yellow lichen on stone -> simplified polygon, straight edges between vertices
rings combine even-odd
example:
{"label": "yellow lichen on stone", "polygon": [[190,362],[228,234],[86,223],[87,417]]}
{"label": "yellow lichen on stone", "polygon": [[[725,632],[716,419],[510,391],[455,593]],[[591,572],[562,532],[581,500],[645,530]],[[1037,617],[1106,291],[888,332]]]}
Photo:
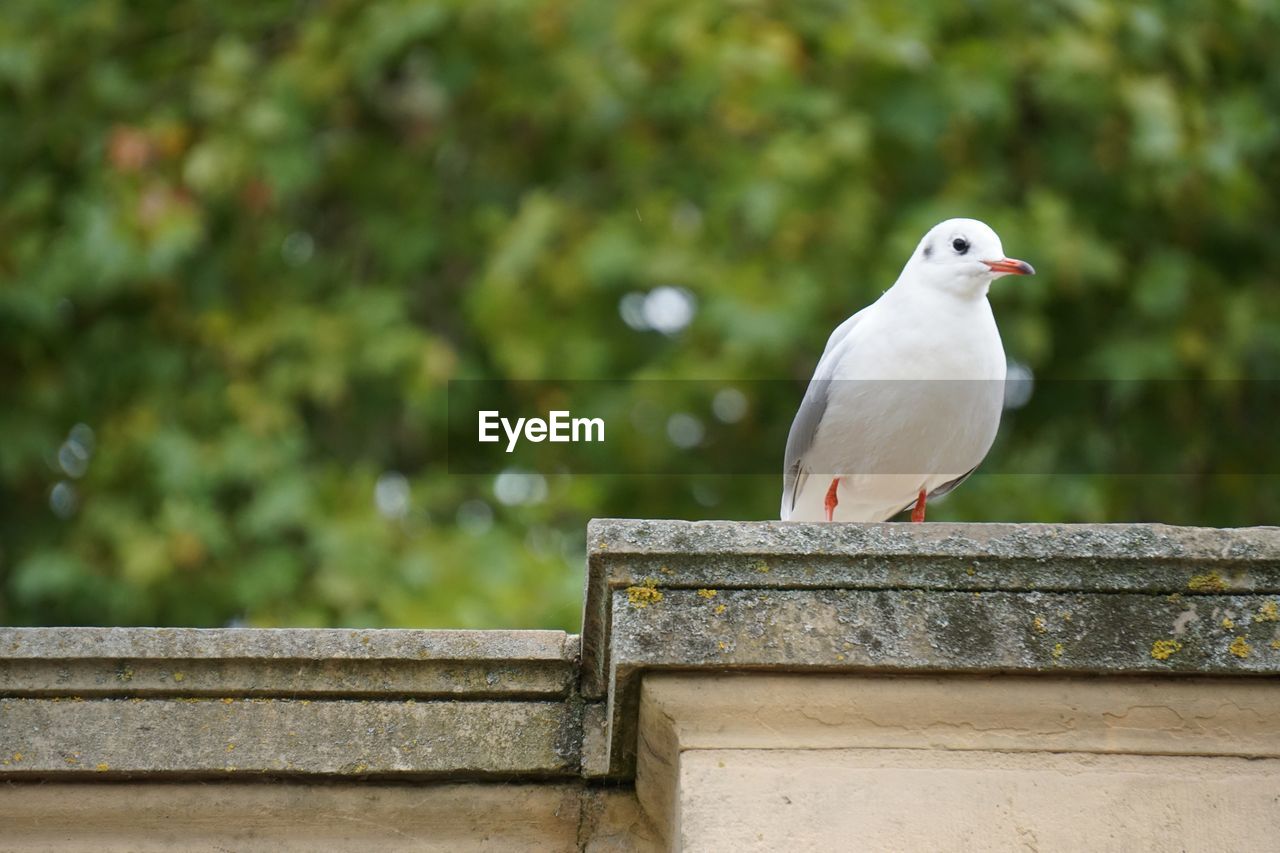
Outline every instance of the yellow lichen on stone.
{"label": "yellow lichen on stone", "polygon": [[1038,615],[1032,619],[1032,626],[1035,631],[1042,634],[1047,632],[1047,627],[1041,617]]}
{"label": "yellow lichen on stone", "polygon": [[13,761],[19,763],[23,761],[24,757],[23,753],[19,752],[14,752],[12,758]]}
{"label": "yellow lichen on stone", "polygon": [[1188,589],[1195,592],[1214,592],[1226,590],[1226,585],[1222,578],[1215,570],[1204,574],[1193,576],[1188,583]]}
{"label": "yellow lichen on stone", "polygon": [[1154,642],[1150,653],[1152,658],[1158,660],[1167,660],[1182,648],[1182,644],[1178,641],[1170,639],[1158,640]]}
{"label": "yellow lichen on stone", "polygon": [[98,763],[94,769],[98,772],[107,772],[110,768],[107,763]]}
{"label": "yellow lichen on stone", "polygon": [[727,647],[726,644],[722,641],[721,640],[718,644],[720,652],[721,651],[725,651]]}
{"label": "yellow lichen on stone", "polygon": [[664,565],[660,566],[658,571],[662,574],[668,575],[673,574],[673,571]]}
{"label": "yellow lichen on stone", "polygon": [[1170,602],[1176,602],[1180,600],[1182,596],[1180,592],[1176,592],[1168,595],[1166,600]]}
{"label": "yellow lichen on stone", "polygon": [[843,654],[836,654],[836,657],[835,655],[837,661],[844,661],[845,659],[845,655]]}
{"label": "yellow lichen on stone", "polygon": [[762,560],[756,564],[755,568],[757,572],[764,573],[769,573],[770,569],[768,565]]}
{"label": "yellow lichen on stone", "polygon": [[1253,649],[1243,636],[1237,636],[1228,647],[1228,651],[1233,655],[1242,659],[1249,657]]}
{"label": "yellow lichen on stone", "polygon": [[721,615],[725,612],[726,608],[726,604],[719,604],[714,608],[713,612],[717,615]]}
{"label": "yellow lichen on stone", "polygon": [[1270,647],[1273,650],[1280,651],[1280,639],[1271,640]]}
{"label": "yellow lichen on stone", "polygon": [[697,589],[697,595],[705,599],[709,600],[717,596],[717,591],[713,589],[704,589]]}
{"label": "yellow lichen on stone", "polygon": [[1225,630],[1232,630],[1235,626],[1233,620],[1229,617],[1224,617],[1221,622],[1221,627]]}
{"label": "yellow lichen on stone", "polygon": [[664,596],[662,592],[656,588],[656,581],[651,578],[644,580],[642,585],[628,587],[626,591],[630,605],[638,609],[643,609],[662,600]]}
{"label": "yellow lichen on stone", "polygon": [[1052,654],[1055,659],[1061,658],[1065,651],[1063,643],[1059,642],[1055,644],[1055,645],[1052,651]]}
{"label": "yellow lichen on stone", "polygon": [[966,574],[971,577],[976,574],[975,568],[971,566],[966,569]]}
{"label": "yellow lichen on stone", "polygon": [[1275,600],[1267,600],[1260,608],[1258,612],[1253,617],[1253,622],[1275,622],[1280,621],[1280,609]]}
{"label": "yellow lichen on stone", "polygon": [[1072,611],[1062,611],[1060,614],[1061,618],[1066,622],[1072,622]]}
{"label": "yellow lichen on stone", "polygon": [[181,682],[185,680],[185,674],[181,672],[175,672],[172,677],[175,682]]}

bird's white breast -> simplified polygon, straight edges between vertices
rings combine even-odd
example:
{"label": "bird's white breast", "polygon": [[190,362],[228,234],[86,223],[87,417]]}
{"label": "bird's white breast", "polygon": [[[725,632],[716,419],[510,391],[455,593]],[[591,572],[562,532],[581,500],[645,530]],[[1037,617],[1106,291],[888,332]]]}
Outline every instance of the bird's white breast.
{"label": "bird's white breast", "polygon": [[[968,472],[980,462],[994,441],[1002,408],[1006,361],[998,331],[987,299],[913,298],[882,299],[831,355],[828,404],[814,442],[806,491],[826,488],[832,477],[842,477],[837,518],[863,520],[888,517],[910,503],[922,487],[928,492]],[[814,502],[814,495],[803,495],[803,503]]]}

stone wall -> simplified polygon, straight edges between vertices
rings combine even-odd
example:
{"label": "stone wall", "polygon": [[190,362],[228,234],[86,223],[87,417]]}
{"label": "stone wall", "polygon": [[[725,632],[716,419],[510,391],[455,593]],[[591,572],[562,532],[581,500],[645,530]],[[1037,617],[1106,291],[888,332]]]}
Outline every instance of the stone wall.
{"label": "stone wall", "polygon": [[0,850],[301,849],[773,850],[778,849],[1265,849],[1280,827],[1280,529],[1209,530],[1143,525],[834,525],[602,520],[591,524],[583,637],[554,632],[8,628],[0,637]]}

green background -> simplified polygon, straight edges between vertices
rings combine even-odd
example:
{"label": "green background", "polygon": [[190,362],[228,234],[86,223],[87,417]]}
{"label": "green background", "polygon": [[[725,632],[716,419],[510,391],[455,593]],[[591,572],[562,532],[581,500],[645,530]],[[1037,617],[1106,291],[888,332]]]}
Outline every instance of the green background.
{"label": "green background", "polygon": [[[450,477],[442,443],[449,378],[806,378],[832,326],[887,288],[924,230],[950,215],[983,218],[1039,276],[1000,284],[992,297],[1008,353],[1040,377],[1213,379],[1224,418],[1239,409],[1244,380],[1276,377],[1280,363],[1280,61],[1280,4],[1273,2],[650,2],[273,2],[6,0],[0,20],[0,620],[9,623],[577,627],[587,517],[775,518],[780,478]],[[978,476],[930,513],[933,519],[1267,523],[1280,515],[1276,477],[1215,474],[1207,464],[1196,476]],[[1169,396],[1167,412],[1116,401],[1111,418],[1150,419],[1150,442],[1193,457],[1214,443],[1214,424]],[[1080,453],[1105,470],[1112,449],[1102,422],[1083,441],[1044,430],[1008,437],[1007,449],[1049,472]],[[697,307],[689,326],[666,333],[628,326],[619,305],[665,285],[684,289]],[[1272,423],[1256,424],[1258,472],[1277,471]]]}

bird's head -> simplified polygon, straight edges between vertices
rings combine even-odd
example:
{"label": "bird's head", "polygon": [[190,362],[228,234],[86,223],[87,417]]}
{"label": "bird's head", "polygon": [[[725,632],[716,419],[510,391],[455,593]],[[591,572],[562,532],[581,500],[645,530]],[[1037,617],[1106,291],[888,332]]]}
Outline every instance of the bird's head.
{"label": "bird's head", "polygon": [[988,225],[975,219],[958,218],[947,220],[935,226],[924,236],[903,272],[903,277],[927,286],[937,287],[961,295],[984,295],[992,280],[1007,275],[1034,275],[1034,269],[1027,262],[1006,257],[999,237]]}

